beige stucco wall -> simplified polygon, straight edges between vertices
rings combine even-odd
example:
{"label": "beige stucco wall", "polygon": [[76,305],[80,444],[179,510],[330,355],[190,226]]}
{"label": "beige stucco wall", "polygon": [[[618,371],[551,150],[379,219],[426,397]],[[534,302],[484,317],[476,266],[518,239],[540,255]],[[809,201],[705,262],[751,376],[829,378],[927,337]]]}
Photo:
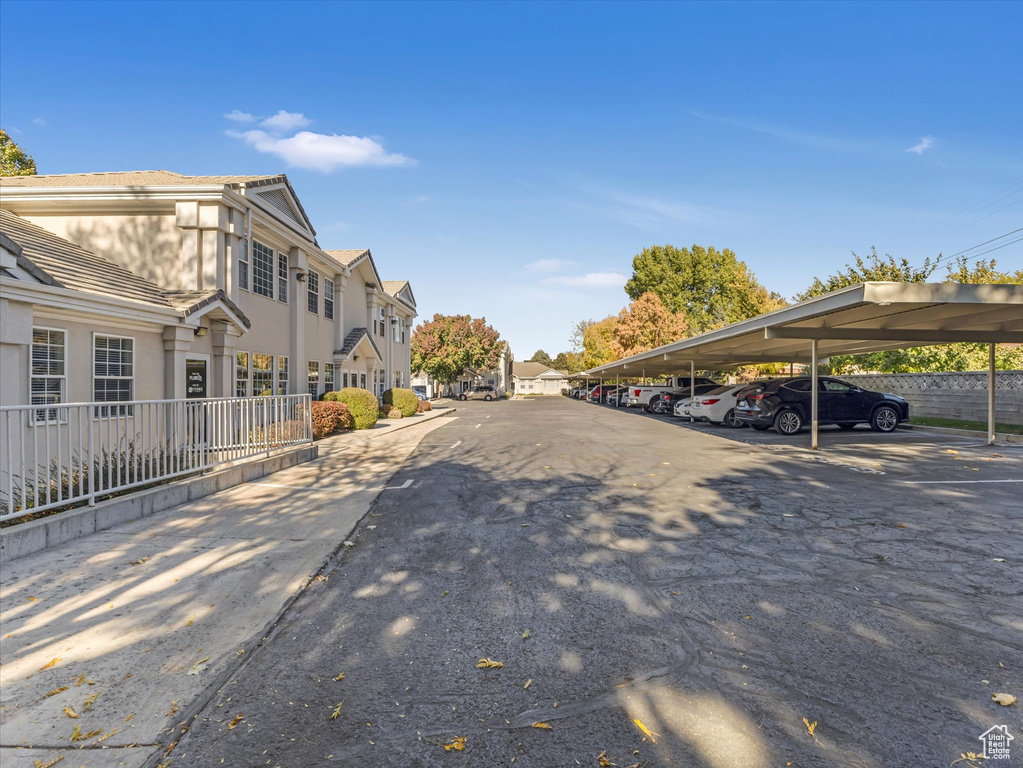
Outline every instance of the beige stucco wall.
{"label": "beige stucco wall", "polygon": [[168,288],[178,287],[181,280],[181,232],[176,225],[174,213],[172,209],[166,214],[101,215],[84,213],[71,215],[57,215],[25,214],[24,218],[86,249],[123,266],[143,277]]}

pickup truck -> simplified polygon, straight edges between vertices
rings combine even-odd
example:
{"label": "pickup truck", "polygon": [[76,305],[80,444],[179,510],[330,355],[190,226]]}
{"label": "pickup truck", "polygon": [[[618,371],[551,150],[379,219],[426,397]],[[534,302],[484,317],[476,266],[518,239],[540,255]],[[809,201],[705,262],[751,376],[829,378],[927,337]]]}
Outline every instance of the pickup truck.
{"label": "pickup truck", "polygon": [[[624,401],[627,406],[632,407],[640,406],[647,410],[651,399],[656,394],[689,388],[690,384],[690,376],[674,376],[661,383],[652,385],[633,385],[629,387],[628,395]],[[695,376],[695,384],[698,386],[702,384],[718,384],[714,380],[701,376]]]}

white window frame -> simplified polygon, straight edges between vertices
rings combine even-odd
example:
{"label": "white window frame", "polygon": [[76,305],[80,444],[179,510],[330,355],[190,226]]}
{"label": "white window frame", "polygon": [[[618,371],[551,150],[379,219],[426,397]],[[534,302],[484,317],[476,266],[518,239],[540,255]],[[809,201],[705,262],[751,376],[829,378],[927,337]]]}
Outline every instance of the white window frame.
{"label": "white window frame", "polygon": [[[288,356],[278,354],[275,358],[276,387],[278,395],[288,395],[288,377],[290,373],[290,362]],[[284,376],[282,380],[281,374],[282,370],[281,361],[284,363],[283,368]]]}
{"label": "white window frame", "polygon": [[[68,333],[66,329],[41,326],[32,326],[33,339],[30,348],[29,371],[29,400],[31,405],[38,405],[33,401],[33,383],[37,378],[44,381],[55,379],[59,380],[60,388],[57,404],[67,402],[66,388],[67,384],[67,353],[68,349],[67,340]],[[33,372],[34,362],[34,352],[36,345],[34,337],[36,331],[44,331],[48,333],[58,333],[62,335],[63,357],[63,374],[58,376],[48,373],[44,375],[37,375]],[[38,421],[67,423],[68,409],[52,408],[53,403],[38,403],[41,407],[30,412],[30,424]],[[57,412],[53,418],[49,418],[45,412],[48,410]],[[51,345],[47,340],[47,349]]]}
{"label": "white window frame", "polygon": [[279,251],[277,253],[277,276],[278,302],[288,304],[289,267],[290,269],[289,254]]}
{"label": "white window frame", "polygon": [[328,278],[324,278],[323,283],[323,290],[324,296],[323,300],[324,314],[325,319],[334,320],[334,310],[335,284],[333,280]]}
{"label": "white window frame", "polygon": [[[332,391],[336,391],[336,379],[338,368],[334,363],[325,361],[323,364],[323,373],[324,393]],[[329,371],[330,375],[328,378],[328,372]]]}
{"label": "white window frame", "polygon": [[385,308],[381,306],[378,311],[379,315],[380,329],[379,335],[382,337],[386,337],[386,313]]}
{"label": "white window frame", "polygon": [[[272,299],[274,298],[274,287],[276,280],[276,255],[273,249],[256,240],[253,240],[252,277],[252,292],[257,295]],[[269,286],[264,290],[257,289],[256,278],[257,280],[257,272],[256,252],[259,251],[261,258],[269,258],[268,269],[257,270],[268,273],[260,276],[260,279],[266,281]]]}
{"label": "white window frame", "polygon": [[267,384],[268,395],[273,395],[275,387],[276,380],[275,376],[276,372],[275,366],[276,362],[276,356],[271,353],[264,353],[252,352],[250,356],[250,378],[253,396],[262,396],[262,390],[257,393],[255,389],[255,372],[256,374],[255,360],[255,356],[270,357],[269,374],[269,378]]}
{"label": "white window frame", "polygon": [[[235,397],[248,397],[251,389],[251,375],[252,353],[241,350],[237,350],[235,356]],[[238,376],[240,368],[238,364],[238,357],[245,354],[245,374],[244,379],[239,380]],[[239,392],[239,384],[244,384],[244,392]]]}
{"label": "white window frame", "polygon": [[248,238],[242,238],[239,242],[238,265],[238,286],[240,290],[249,291],[250,275],[249,242]]}
{"label": "white window frame", "polygon": [[307,301],[307,308],[308,312],[319,315],[319,292],[320,276],[318,272],[310,269],[307,273],[306,281]]}
{"label": "white window frame", "polygon": [[319,396],[320,366],[319,361],[309,360],[307,363],[307,385],[308,391],[314,400]]}
{"label": "white window frame", "polygon": [[[117,416],[133,416],[133,407],[127,406],[106,405],[107,403],[130,402],[134,400],[135,392],[136,348],[134,336],[123,335],[93,331],[92,336],[91,354],[92,388],[92,396],[93,402],[99,402],[96,391],[96,384],[98,379],[111,380],[129,380],[129,397],[123,401],[101,401],[105,404],[94,407],[94,418]],[[99,338],[127,340],[132,341],[132,349],[131,376],[96,376],[96,343]]]}

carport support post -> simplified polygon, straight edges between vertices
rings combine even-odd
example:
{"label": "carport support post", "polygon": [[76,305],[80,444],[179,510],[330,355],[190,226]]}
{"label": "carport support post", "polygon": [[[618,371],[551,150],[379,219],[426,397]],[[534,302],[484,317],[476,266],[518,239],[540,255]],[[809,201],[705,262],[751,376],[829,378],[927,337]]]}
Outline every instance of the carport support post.
{"label": "carport support post", "polygon": [[622,398],[622,394],[620,391],[620,374],[616,374],[616,393],[617,391],[616,400],[616,408],[620,406],[620,402]]}
{"label": "carport support post", "polygon": [[[690,362],[690,414],[691,413],[693,398],[695,397],[695,366],[693,359]],[[690,415],[690,422],[693,423],[694,421],[693,417]]]}
{"label": "carport support post", "polygon": [[812,343],[811,358],[811,450],[818,450],[818,418],[819,414],[818,369],[818,340],[813,338]]}
{"label": "carport support post", "polygon": [[995,349],[995,343],[989,343],[988,389],[988,444],[993,445],[995,441],[996,398],[996,379],[995,374],[996,370],[995,365],[996,360]]}

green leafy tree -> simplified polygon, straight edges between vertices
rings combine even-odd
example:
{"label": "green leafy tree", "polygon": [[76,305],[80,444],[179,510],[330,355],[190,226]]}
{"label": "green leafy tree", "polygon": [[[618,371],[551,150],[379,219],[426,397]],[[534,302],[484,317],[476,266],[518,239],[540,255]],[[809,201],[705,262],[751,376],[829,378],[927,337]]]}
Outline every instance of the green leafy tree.
{"label": "green leafy tree", "polygon": [[23,151],[10,137],[6,130],[0,129],[0,175],[5,177],[16,176],[34,175],[37,173],[34,159]]}
{"label": "green leafy tree", "polygon": [[633,274],[625,286],[626,292],[633,301],[649,291],[656,294],[672,314],[683,314],[690,333],[695,334],[727,324],[750,318],[784,305],[782,297],[769,291],[760,284],[744,262],[738,260],[733,250],[693,245],[691,249],[665,245],[648,247],[633,258]]}
{"label": "green leafy tree", "polygon": [[[820,366],[821,372],[835,374],[861,372],[901,373],[982,370],[988,366],[988,346],[982,343],[955,343],[881,351],[857,355],[834,356]],[[896,259],[886,254],[882,259],[873,248],[865,260],[853,254],[855,261],[840,272],[825,279],[816,278],[809,288],[796,298],[803,300],[858,283],[873,281],[924,282],[936,271],[939,262],[926,259],[921,267],[915,267],[905,258]],[[1023,283],[1023,269],[1007,272],[999,271],[995,259],[971,261],[961,255],[952,265],[947,264],[945,282],[966,284]],[[996,368],[1003,370],[1017,370],[1023,368],[1023,348],[1000,344],[996,349]]]}
{"label": "green leafy tree", "polygon": [[815,277],[813,282],[808,289],[796,297],[799,302],[862,282],[926,282],[938,266],[928,258],[920,268],[915,267],[905,258],[896,259],[887,254],[883,257],[879,256],[876,250],[873,246],[870,255],[865,259],[852,252],[854,263],[846,265],[845,269],[824,279]]}
{"label": "green leafy tree", "polygon": [[585,319],[574,324],[569,341],[570,341],[572,352],[581,353],[585,347],[584,340],[586,330],[596,322],[591,319]]}
{"label": "green leafy tree", "polygon": [[487,324],[485,318],[475,319],[468,315],[447,316],[435,314],[433,319],[416,327],[411,339],[411,363],[413,371],[421,371],[448,385],[465,372],[476,373],[496,368],[505,345],[497,331]]}
{"label": "green leafy tree", "polygon": [[539,348],[528,361],[540,363],[549,367],[553,367],[553,361],[547,353],[543,350]]}

